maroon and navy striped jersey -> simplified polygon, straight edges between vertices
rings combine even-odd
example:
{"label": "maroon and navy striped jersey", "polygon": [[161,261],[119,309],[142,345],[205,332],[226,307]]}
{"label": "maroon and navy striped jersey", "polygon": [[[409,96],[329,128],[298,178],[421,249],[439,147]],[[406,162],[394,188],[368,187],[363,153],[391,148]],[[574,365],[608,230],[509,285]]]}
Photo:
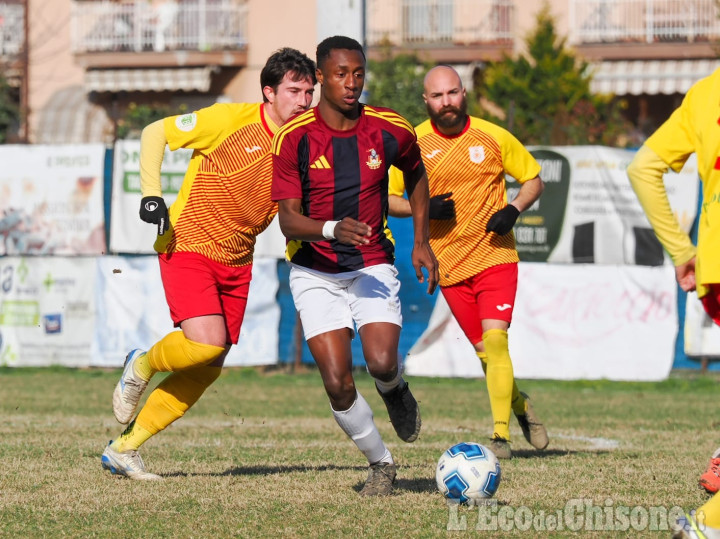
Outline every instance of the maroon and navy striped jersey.
{"label": "maroon and navy striped jersey", "polygon": [[373,229],[368,245],[355,246],[345,245],[335,240],[312,242],[291,239],[287,244],[286,258],[293,263],[322,272],[333,273],[352,271],[377,264],[394,262],[394,241],[387,225],[388,203],[388,170],[393,165],[405,173],[407,180],[416,181],[425,171],[414,129],[405,119],[390,109],[362,105],[360,119],[352,130],[340,131],[332,129],[323,121],[317,108],[304,112],[292,119],[276,133],[273,142],[273,171],[272,200],[300,199],[303,215],[319,221],[340,221],[347,216],[369,225]]}

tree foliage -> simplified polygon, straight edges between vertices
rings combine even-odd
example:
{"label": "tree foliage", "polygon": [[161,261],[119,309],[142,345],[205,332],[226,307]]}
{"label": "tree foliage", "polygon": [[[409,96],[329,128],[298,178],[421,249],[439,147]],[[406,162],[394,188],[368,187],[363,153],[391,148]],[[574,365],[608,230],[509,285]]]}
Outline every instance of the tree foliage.
{"label": "tree foliage", "polygon": [[382,60],[368,60],[368,76],[365,88],[368,93],[367,104],[388,107],[399,113],[414,126],[427,119],[425,104],[422,98],[424,73],[433,65],[421,61],[416,55],[404,54],[392,57],[389,48],[385,48]]}
{"label": "tree foliage", "polygon": [[18,90],[10,86],[4,76],[0,73],[0,144],[3,144],[17,137],[17,132],[19,128],[21,115],[20,112]]}
{"label": "tree foliage", "polygon": [[566,46],[566,39],[557,35],[554,21],[546,5],[538,14],[536,27],[526,40],[527,54],[514,59],[506,55],[502,60],[489,66],[476,80],[474,95],[475,101],[481,103],[481,116],[508,129],[525,144],[559,145],[578,144],[598,144],[614,146],[627,146],[630,126],[621,113],[625,103],[607,95],[593,95],[590,90],[591,75],[588,71],[588,63],[577,58]]}
{"label": "tree foliage", "polygon": [[117,121],[117,139],[132,138],[139,138],[143,128],[149,124],[171,115],[184,114],[188,108],[186,105],[181,105],[177,111],[168,106],[163,104],[138,104],[131,101],[122,118]]}

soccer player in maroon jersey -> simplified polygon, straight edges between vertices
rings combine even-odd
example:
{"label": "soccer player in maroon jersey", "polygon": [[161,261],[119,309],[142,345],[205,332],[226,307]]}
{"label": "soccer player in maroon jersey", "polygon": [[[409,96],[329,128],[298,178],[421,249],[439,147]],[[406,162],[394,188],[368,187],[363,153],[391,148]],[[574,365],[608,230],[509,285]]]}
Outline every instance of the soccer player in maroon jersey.
{"label": "soccer player in maroon jersey", "polygon": [[368,370],[386,405],[392,425],[401,439],[410,443],[418,437],[421,423],[418,405],[402,375],[397,352],[402,321],[398,292],[400,285],[394,263],[394,242],[387,226],[388,198],[388,169],[392,164],[404,173],[412,211],[414,230],[413,264],[419,282],[425,282],[423,270],[427,271],[428,293],[433,293],[439,279],[437,262],[428,242],[429,196],[427,178],[413,127],[391,109],[367,106],[359,102],[364,83],[366,58],[359,42],[343,36],[333,36],[320,43],[317,49],[317,77],[322,89],[318,106],[291,119],[275,136],[273,146],[273,174],[272,197],[279,203],[279,224],[288,241],[286,256],[291,266],[290,285],[308,345],[317,364],[337,423],[369,460],[369,472],[361,496],[390,495],[396,474],[395,462],[374,424],[372,410],[355,386],[352,371],[351,339],[357,326]]}
{"label": "soccer player in maroon jersey", "polygon": [[[278,210],[270,196],[272,159],[270,153],[273,135],[286,120],[311,106],[316,79],[314,61],[295,49],[283,48],[271,55],[260,75],[263,103],[229,103],[217,104],[186,115],[168,117],[148,125],[142,132],[140,161],[142,197],[140,219],[159,226],[156,244],[165,294],[173,323],[181,330],[171,332],[146,351],[135,349],[128,354],[123,373],[113,395],[113,408],[116,419],[129,427],[106,447],[101,459],[102,467],[114,474],[141,480],[159,480],[161,476],[146,471],[138,450],[143,443],[184,415],[219,375],[230,346],[238,341],[247,302],[256,236],[268,226]],[[176,201],[168,210],[162,197],[160,170],[166,146],[173,150],[182,147],[195,150]],[[158,372],[171,373],[155,388],[134,420],[135,411],[151,377]]]}

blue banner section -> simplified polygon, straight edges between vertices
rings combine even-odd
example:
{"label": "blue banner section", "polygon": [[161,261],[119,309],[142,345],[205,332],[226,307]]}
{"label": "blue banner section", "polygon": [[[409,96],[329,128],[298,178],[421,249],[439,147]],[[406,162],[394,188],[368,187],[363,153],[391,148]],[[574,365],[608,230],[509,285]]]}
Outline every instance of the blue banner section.
{"label": "blue banner section", "polygon": [[[673,369],[697,369],[701,368],[701,362],[702,358],[696,357],[690,357],[686,355],[685,351],[684,326],[685,322],[687,298],[688,294],[684,292],[678,286],[678,310],[679,326],[677,336],[675,354],[675,360],[673,364]],[[703,196],[702,189],[699,189],[698,202],[696,216],[690,233],[693,243],[697,245],[698,227]],[[708,357],[707,370],[720,371],[720,357]]]}

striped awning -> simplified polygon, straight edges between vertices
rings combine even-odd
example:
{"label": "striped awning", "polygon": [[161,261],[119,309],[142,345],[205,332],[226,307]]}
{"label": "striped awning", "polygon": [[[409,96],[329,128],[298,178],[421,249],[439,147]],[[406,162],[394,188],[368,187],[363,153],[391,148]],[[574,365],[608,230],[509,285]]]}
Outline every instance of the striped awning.
{"label": "striped awning", "polygon": [[141,92],[180,91],[192,91],[209,92],[213,67],[191,67],[189,68],[178,68],[116,69],[88,70],[85,76],[85,84],[87,91],[104,92],[137,91]]}
{"label": "striped awning", "polygon": [[619,61],[603,61],[590,65],[593,76],[590,89],[593,93],[614,94],[619,96],[630,95],[685,94],[696,81],[711,74],[716,68],[720,67],[720,59],[691,59],[689,60],[641,60]]}
{"label": "striped awning", "polygon": [[114,127],[104,108],[90,101],[82,85],[75,85],[58,89],[37,113],[37,122],[33,129],[33,141],[38,144],[55,144],[112,143],[114,139]]}

